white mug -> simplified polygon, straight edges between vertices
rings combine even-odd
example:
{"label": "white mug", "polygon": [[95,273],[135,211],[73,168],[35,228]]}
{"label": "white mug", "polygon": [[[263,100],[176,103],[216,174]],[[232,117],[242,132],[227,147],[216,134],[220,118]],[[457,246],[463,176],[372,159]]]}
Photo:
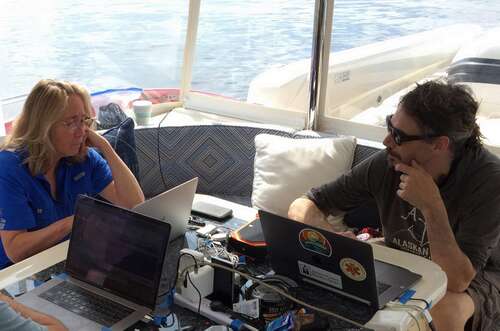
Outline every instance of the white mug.
{"label": "white mug", "polygon": [[133,109],[135,118],[137,125],[146,126],[144,125],[149,125],[150,120],[151,116],[152,106],[152,102],[147,100],[137,100],[133,102]]}

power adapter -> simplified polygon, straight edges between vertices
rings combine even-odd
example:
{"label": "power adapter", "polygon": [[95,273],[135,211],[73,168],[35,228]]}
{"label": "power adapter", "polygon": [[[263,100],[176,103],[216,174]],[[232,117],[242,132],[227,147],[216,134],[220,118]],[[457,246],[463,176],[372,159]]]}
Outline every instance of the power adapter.
{"label": "power adapter", "polygon": [[188,267],[193,266],[194,269],[196,264],[201,265],[204,261],[204,257],[203,253],[200,252],[192,249],[187,248],[183,248],[185,249],[180,250],[180,259],[179,263],[178,272],[182,272],[183,271]]}
{"label": "power adapter", "polygon": [[178,270],[177,271],[178,275],[177,280],[176,287],[179,288],[181,287],[185,274],[188,270],[191,271],[195,270],[197,272],[199,268],[196,266],[201,266],[204,261],[204,256],[201,252],[191,249],[185,248],[180,250]]}
{"label": "power adapter", "polygon": [[198,269],[198,271],[190,271],[188,276],[183,281],[181,288],[181,295],[188,300],[194,303],[198,303],[201,299],[213,293],[214,277],[214,269],[210,266],[206,265]]}

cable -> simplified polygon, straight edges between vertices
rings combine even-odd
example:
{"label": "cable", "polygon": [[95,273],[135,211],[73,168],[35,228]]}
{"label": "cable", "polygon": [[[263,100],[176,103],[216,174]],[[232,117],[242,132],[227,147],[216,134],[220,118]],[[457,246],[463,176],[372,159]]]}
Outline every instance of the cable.
{"label": "cable", "polygon": [[193,260],[195,263],[195,264],[185,268],[183,271],[183,272],[189,268],[195,266],[195,268],[199,268],[198,262],[194,256],[188,253],[181,253],[178,258],[177,261],[176,268],[175,270],[177,271],[175,275],[174,281],[171,287],[166,291],[158,295],[158,297],[161,297],[169,293],[175,289],[178,279],[179,274],[178,272],[181,258],[183,257],[181,256],[190,256]]}
{"label": "cable", "polygon": [[405,311],[408,313],[408,314],[415,322],[419,331],[421,331],[420,324],[417,318],[418,317],[416,317],[408,310]]}
{"label": "cable", "polygon": [[408,301],[420,301],[425,303],[426,305],[425,309],[429,309],[431,305],[430,304],[427,300],[419,298],[409,298]]}
{"label": "cable", "polygon": [[419,331],[421,331],[420,324],[417,317],[411,313],[411,309],[416,310],[420,316],[422,316],[424,320],[428,321],[426,315],[425,317],[425,312],[426,310],[419,306],[415,305],[411,305],[394,303],[387,303],[387,307],[395,309],[403,310],[405,311],[409,314],[416,324]]}
{"label": "cable", "polygon": [[200,314],[202,298],[201,292],[199,290],[192,281],[189,274],[189,270],[186,274],[186,276],[188,280],[196,291],[198,293],[199,299],[197,313]]}
{"label": "cable", "polygon": [[428,325],[431,330],[432,331],[436,331],[436,328],[434,323],[433,322],[432,317],[429,312],[431,305],[427,300],[420,298],[411,298],[408,300],[424,302],[426,306],[422,313],[428,323]]}
{"label": "cable", "polygon": [[[176,271],[174,281],[171,287],[166,291],[158,295],[159,298],[163,296],[173,292],[176,286],[176,284],[178,280],[179,273],[178,273],[180,262],[182,256],[189,256],[193,259],[194,263],[194,264],[190,266],[185,268],[185,270],[194,266],[197,270],[198,268],[198,262],[194,256],[188,253],[181,253],[178,258],[177,260]],[[196,287],[191,280],[189,276],[189,271],[187,274],[188,279],[197,292],[200,298],[198,309],[198,313],[199,313],[201,306],[201,294],[200,292]],[[169,316],[172,316],[172,321],[171,325],[169,325],[171,324],[164,326],[168,328],[171,327],[175,324],[175,317],[172,311],[170,311],[170,312],[166,317],[166,321],[168,321]]]}
{"label": "cable", "polygon": [[162,169],[161,163],[160,146],[160,130],[162,122],[164,121],[169,113],[170,112],[166,112],[162,119],[160,121],[157,128],[157,149],[158,163],[160,174],[164,187],[165,191],[167,188],[167,186]]}
{"label": "cable", "polygon": [[[324,314],[337,318],[361,328],[365,328],[365,326],[357,322],[332,312],[309,304],[298,299],[290,295],[281,289],[271,285],[267,284],[265,280],[261,280],[244,272],[215,263],[208,262],[204,262],[199,265],[208,265],[217,268],[223,269],[237,274],[276,292],[282,296],[300,305]],[[429,328],[433,331],[437,331],[431,317],[426,317],[426,312],[430,304],[424,299],[415,298],[409,300],[420,301],[424,302],[427,305],[425,309],[419,306],[415,305],[388,303],[386,307],[397,309],[405,310],[414,321],[416,324],[419,331],[421,331],[420,324],[417,317],[411,313],[410,309],[415,309],[427,322],[428,320]],[[194,284],[189,276],[189,271],[186,276],[188,280],[199,295],[198,313],[200,313],[202,297],[199,289]],[[179,258],[183,255],[188,255],[192,257],[195,262],[195,267],[198,267],[198,262],[193,256],[187,253],[183,253]],[[192,265],[187,267],[180,273],[183,274],[190,268],[194,266]],[[177,276],[176,278],[175,284],[177,281]],[[179,266],[178,262],[177,269]]]}
{"label": "cable", "polygon": [[[258,279],[250,275],[234,269],[214,263],[206,262],[201,263],[201,265],[208,265],[217,268],[223,269],[237,274],[272,290],[284,297],[300,305],[316,311],[342,320],[360,328],[364,329],[366,327],[364,325],[352,320],[337,314],[321,308],[314,306],[295,298],[284,291],[274,286],[270,285],[265,282]],[[192,266],[186,268],[181,272],[183,273]],[[201,305],[201,298],[200,303]]]}
{"label": "cable", "polygon": [[198,238],[198,246],[197,250],[203,253],[207,258],[213,256],[221,258],[230,261],[233,266],[235,266],[238,264],[239,260],[238,256],[227,251],[226,247],[218,241],[202,238]]}
{"label": "cable", "polygon": [[165,318],[166,321],[167,322],[169,317],[172,316],[172,322],[167,324],[166,322],[165,324],[164,327],[169,328],[173,326],[174,326],[175,322],[175,317],[173,312],[171,311]]}

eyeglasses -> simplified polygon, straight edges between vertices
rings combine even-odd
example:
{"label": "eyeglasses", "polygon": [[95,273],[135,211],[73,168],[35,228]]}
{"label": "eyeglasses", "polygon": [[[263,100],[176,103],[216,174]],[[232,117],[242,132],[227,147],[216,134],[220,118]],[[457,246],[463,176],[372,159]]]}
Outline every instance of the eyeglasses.
{"label": "eyeglasses", "polygon": [[386,117],[386,121],[387,129],[394,141],[397,145],[401,145],[402,143],[412,141],[419,140],[423,140],[431,138],[439,137],[440,135],[435,134],[421,135],[408,135],[399,129],[396,128],[392,125],[391,120],[393,116],[394,115],[389,115]]}
{"label": "eyeglasses", "polygon": [[74,131],[79,128],[86,127],[88,128],[91,127],[95,120],[95,118],[87,117],[82,118],[78,119],[64,120],[60,122],[69,130]]}

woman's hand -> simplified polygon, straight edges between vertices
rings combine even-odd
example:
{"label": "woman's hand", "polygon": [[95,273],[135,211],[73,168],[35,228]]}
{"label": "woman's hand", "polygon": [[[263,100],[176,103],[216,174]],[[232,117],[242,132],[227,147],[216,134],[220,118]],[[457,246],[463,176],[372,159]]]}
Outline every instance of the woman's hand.
{"label": "woman's hand", "polygon": [[86,133],[86,138],[84,144],[85,145],[89,147],[94,147],[104,152],[105,149],[110,146],[109,142],[101,135],[94,131],[95,130],[88,129]]}

